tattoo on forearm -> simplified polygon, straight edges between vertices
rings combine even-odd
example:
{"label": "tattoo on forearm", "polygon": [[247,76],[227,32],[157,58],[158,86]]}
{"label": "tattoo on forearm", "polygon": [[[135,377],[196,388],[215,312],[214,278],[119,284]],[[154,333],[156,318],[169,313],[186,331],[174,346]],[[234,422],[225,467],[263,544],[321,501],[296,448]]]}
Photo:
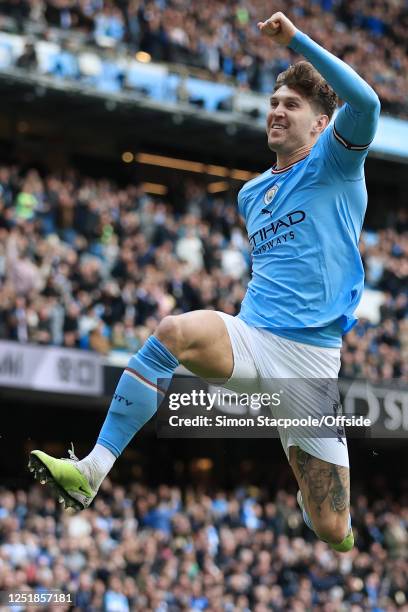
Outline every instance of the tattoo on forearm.
{"label": "tattoo on forearm", "polygon": [[331,508],[335,512],[343,512],[349,507],[349,485],[348,468],[328,463],[316,458],[302,450],[298,446],[296,455],[298,468],[301,478],[307,486],[309,494],[309,501],[313,502],[317,507],[319,514],[323,503],[327,498]]}

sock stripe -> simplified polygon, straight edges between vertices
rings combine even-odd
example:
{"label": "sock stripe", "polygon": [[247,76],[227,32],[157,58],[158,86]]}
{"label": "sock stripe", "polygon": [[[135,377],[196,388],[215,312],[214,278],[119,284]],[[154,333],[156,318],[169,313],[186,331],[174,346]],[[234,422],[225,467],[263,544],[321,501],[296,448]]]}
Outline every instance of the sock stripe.
{"label": "sock stripe", "polygon": [[140,383],[157,392],[164,396],[165,396],[166,392],[156,385],[150,381],[138,372],[132,368],[126,367],[124,371],[127,375],[131,376],[140,382]]}

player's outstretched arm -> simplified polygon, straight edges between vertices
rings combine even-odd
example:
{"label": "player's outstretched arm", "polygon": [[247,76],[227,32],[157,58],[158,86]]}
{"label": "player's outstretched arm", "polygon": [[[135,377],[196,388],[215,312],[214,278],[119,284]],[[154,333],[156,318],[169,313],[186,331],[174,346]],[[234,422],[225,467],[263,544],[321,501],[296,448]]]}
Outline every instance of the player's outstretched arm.
{"label": "player's outstretched arm", "polygon": [[294,25],[283,13],[277,12],[264,22],[259,22],[258,27],[262,33],[278,43],[289,47],[307,58],[331,86],[339,97],[346,102],[337,115],[335,122],[335,135],[343,140],[342,144],[348,149],[355,150],[364,150],[374,138],[377,127],[380,110],[380,103],[376,93],[350,66],[323,48],[298,29]]}

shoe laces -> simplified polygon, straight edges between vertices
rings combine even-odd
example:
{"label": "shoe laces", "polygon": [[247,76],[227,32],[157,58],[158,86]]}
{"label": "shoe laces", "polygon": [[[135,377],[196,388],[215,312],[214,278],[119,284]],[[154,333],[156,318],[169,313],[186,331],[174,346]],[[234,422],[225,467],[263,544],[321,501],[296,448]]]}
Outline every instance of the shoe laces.
{"label": "shoe laces", "polygon": [[69,458],[74,461],[79,461],[78,457],[75,455],[73,442],[71,442],[71,447],[68,451]]}

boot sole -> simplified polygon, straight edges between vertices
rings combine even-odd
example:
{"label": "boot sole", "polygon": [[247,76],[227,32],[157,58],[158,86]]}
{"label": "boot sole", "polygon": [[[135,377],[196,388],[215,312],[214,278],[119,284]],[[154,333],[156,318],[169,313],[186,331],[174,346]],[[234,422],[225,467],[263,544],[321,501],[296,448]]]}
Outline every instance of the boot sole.
{"label": "boot sole", "polygon": [[29,471],[33,473],[34,479],[43,485],[47,484],[53,495],[63,506],[64,509],[70,511],[71,513],[78,512],[84,509],[84,507],[79,501],[74,498],[64,489],[58,484],[45,464],[35,455],[30,455],[28,466]]}

